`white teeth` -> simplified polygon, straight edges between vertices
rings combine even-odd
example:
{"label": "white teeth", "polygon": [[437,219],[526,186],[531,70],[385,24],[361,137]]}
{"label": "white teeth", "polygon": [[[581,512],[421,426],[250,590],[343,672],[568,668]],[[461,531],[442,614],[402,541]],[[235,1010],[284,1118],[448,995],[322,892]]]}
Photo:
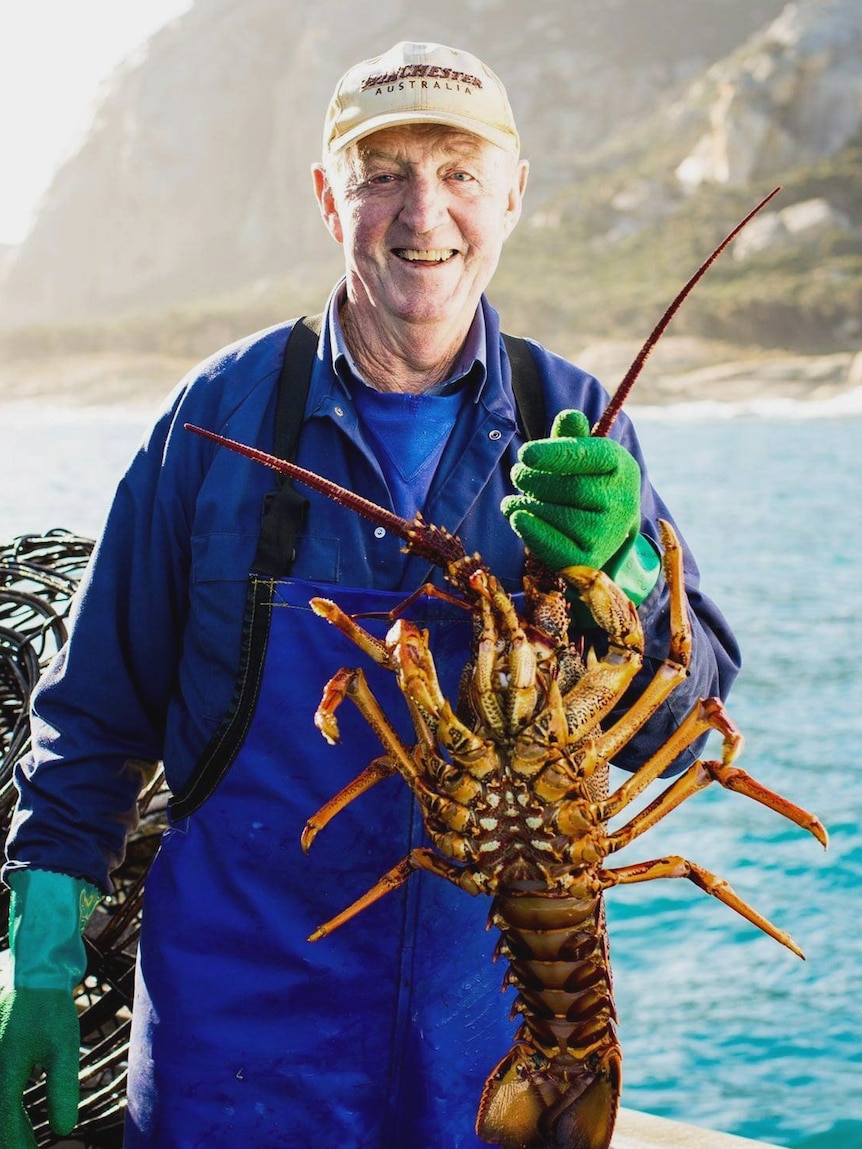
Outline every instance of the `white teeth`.
{"label": "white teeth", "polygon": [[398,253],[400,257],[410,261],[442,262],[448,259],[455,253],[453,249],[429,249],[425,250],[413,249],[398,249]]}

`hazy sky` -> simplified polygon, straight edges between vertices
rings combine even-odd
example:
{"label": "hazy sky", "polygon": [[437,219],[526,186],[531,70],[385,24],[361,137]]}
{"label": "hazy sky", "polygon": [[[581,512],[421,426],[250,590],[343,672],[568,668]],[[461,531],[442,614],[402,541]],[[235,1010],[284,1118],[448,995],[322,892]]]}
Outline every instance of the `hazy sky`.
{"label": "hazy sky", "polygon": [[0,243],[20,243],[29,227],[35,208],[59,163],[72,152],[91,121],[100,87],[116,66],[163,24],[190,8],[193,0],[0,0]]}

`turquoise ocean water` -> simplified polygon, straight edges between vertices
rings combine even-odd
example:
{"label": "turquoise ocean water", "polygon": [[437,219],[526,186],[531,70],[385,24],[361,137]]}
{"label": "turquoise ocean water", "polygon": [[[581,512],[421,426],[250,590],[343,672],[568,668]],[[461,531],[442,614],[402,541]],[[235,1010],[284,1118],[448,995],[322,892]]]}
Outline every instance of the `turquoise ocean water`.
{"label": "turquoise ocean water", "polygon": [[618,856],[621,862],[679,852],[726,877],[742,896],[792,935],[807,954],[805,963],[687,882],[662,882],[610,892],[607,899],[624,1057],[626,1105],[796,1149],[860,1149],[862,1145],[862,878],[860,738],[862,734],[862,618],[858,586],[862,550],[862,417],[826,407],[804,409],[774,406],[755,415],[692,409],[641,417],[639,426],[654,478],[696,551],[705,587],[729,616],[743,649],[744,666],[730,699],[730,711],[747,738],[740,764],[768,785],[817,813],[831,834],[829,851],[789,823],[744,797],[715,789],[701,793]]}
{"label": "turquoise ocean water", "polygon": [[[694,405],[658,411],[634,409],[653,477],[697,554],[706,591],[721,603],[741,642],[746,664],[730,699],[731,713],[747,738],[741,764],[766,784],[817,813],[831,833],[828,853],[800,830],[749,800],[714,788],[695,797],[616,857],[621,864],[678,852],[725,877],[744,898],[794,936],[807,955],[803,962],[687,882],[658,882],[611,891],[608,898],[611,947],[624,1056],[625,1106],[795,1149],[862,1149],[862,843],[862,608],[857,582],[862,569],[862,408],[858,394],[818,406],[773,405],[745,409]],[[146,421],[146,412],[77,412],[0,406],[0,539],[60,525],[90,535],[97,533],[113,487]]]}

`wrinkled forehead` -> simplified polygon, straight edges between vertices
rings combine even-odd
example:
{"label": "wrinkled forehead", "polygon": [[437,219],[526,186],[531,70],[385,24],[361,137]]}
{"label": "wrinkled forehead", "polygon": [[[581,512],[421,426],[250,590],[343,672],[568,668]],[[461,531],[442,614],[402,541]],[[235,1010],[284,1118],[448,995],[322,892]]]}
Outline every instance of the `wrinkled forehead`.
{"label": "wrinkled forehead", "polygon": [[517,166],[517,157],[474,134],[436,124],[412,124],[388,127],[352,143],[330,158],[326,166],[331,176],[339,173],[357,176],[381,165],[391,164],[406,167],[431,159],[440,163],[459,162],[486,172],[498,172],[507,179]]}
{"label": "wrinkled forehead", "polygon": [[476,159],[487,156],[491,157],[496,153],[503,155],[503,151],[477,135],[435,124],[398,125],[380,130],[349,146],[360,162],[378,158],[398,160],[409,159],[416,155],[434,154],[469,157]]}

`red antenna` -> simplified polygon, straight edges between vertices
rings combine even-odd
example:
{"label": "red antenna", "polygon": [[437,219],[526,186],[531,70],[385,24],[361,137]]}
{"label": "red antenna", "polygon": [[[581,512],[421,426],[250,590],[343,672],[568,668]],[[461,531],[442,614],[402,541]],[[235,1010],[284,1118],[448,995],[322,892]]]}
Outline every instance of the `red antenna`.
{"label": "red antenna", "polygon": [[770,193],[740,221],[693,274],[668,307],[642,347],[591,433],[595,437],[607,436],[653,348],[688,295],[712,264],[747,223],[781,190],[779,185]]}

